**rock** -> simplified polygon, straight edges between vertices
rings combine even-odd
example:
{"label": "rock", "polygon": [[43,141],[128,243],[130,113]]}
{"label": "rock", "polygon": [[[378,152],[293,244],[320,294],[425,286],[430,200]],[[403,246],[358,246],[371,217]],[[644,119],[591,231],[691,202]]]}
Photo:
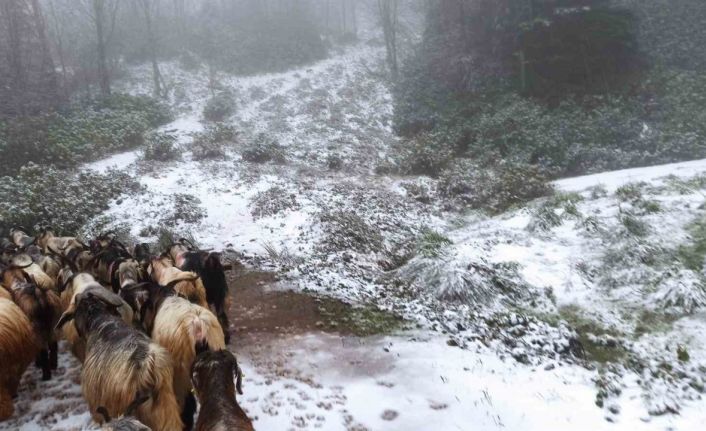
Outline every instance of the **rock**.
{"label": "rock", "polygon": [[391,421],[396,419],[399,415],[399,413],[393,410],[388,409],[383,412],[381,416],[382,419],[387,421]]}
{"label": "rock", "polygon": [[453,347],[457,347],[459,346],[458,342],[454,339],[453,338],[449,338],[446,343],[449,346]]}

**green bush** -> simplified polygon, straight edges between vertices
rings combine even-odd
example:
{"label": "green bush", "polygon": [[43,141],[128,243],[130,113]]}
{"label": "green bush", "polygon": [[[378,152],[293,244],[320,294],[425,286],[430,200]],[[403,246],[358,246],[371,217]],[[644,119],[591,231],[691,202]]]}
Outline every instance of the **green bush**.
{"label": "green bush", "polygon": [[235,110],[235,101],[232,95],[227,92],[221,92],[207,101],[203,111],[203,115],[206,120],[215,122],[222,121],[233,114]]}
{"label": "green bush", "polygon": [[105,156],[109,153],[133,148],[143,143],[143,134],[148,130],[166,122],[170,119],[170,112],[163,104],[147,97],[116,94],[108,98],[89,101],[73,107],[66,112],[46,114],[32,117],[17,117],[0,124],[0,156],[8,173],[13,174],[29,162],[45,165],[54,165],[61,168],[72,167],[79,163]]}
{"label": "green bush", "polygon": [[235,129],[231,126],[220,123],[207,126],[205,131],[195,136],[191,146],[192,154],[194,160],[200,160],[222,158],[227,154],[225,149],[227,145],[235,144],[237,136]]}
{"label": "green bush", "polygon": [[552,190],[548,176],[535,166],[526,164],[513,163],[502,161],[494,165],[466,159],[458,159],[442,173],[439,183],[439,192],[441,196],[456,203],[460,206],[475,209],[482,209],[494,213],[500,213],[516,205],[550,194]]}
{"label": "green bush", "polygon": [[177,139],[174,134],[167,132],[150,132],[145,137],[145,146],[143,154],[144,159],[148,161],[158,161],[162,162],[180,159],[180,151],[176,145]]}
{"label": "green bush", "polygon": [[13,177],[0,178],[0,212],[0,231],[5,233],[14,226],[24,226],[28,228],[38,225],[48,225],[58,233],[72,234],[76,232],[90,219],[106,210],[110,201],[117,198],[124,193],[138,191],[139,185],[126,174],[110,170],[105,176],[94,172],[76,172],[38,165],[31,163],[24,167]]}
{"label": "green bush", "polygon": [[242,151],[241,155],[244,161],[255,163],[264,163],[272,161],[272,162],[281,164],[286,162],[286,158],[284,150],[276,140],[269,138],[265,134],[260,134],[255,140]]}
{"label": "green bush", "polygon": [[437,134],[421,133],[408,141],[405,146],[401,151],[398,164],[403,174],[438,176],[441,170],[447,165],[454,155],[454,152],[449,142]]}

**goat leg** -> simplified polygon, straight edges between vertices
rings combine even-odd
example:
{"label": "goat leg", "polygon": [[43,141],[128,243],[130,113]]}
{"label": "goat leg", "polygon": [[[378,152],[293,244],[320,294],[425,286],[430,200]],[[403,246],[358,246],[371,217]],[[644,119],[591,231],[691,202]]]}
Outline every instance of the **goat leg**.
{"label": "goat leg", "polygon": [[51,380],[51,370],[49,358],[49,353],[48,349],[44,348],[39,352],[39,361],[42,371],[42,380],[45,381]]}
{"label": "goat leg", "polygon": [[51,369],[56,370],[58,367],[58,344],[55,340],[49,344],[50,363]]}
{"label": "goat leg", "polygon": [[194,416],[196,412],[197,408],[197,403],[194,394],[190,391],[185,400],[184,405],[181,416],[182,421],[184,424],[184,431],[191,431],[194,425]]}

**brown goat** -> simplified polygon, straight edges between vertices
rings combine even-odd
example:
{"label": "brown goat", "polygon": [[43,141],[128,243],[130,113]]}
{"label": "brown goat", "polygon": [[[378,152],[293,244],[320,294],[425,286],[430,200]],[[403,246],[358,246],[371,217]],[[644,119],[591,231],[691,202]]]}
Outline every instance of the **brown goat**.
{"label": "brown goat", "polygon": [[4,278],[8,280],[8,273],[15,277],[10,283],[9,290],[11,291],[13,300],[30,320],[37,344],[41,346],[37,360],[37,364],[42,370],[44,380],[51,380],[51,370],[58,367],[58,349],[57,342],[58,338],[55,326],[62,313],[61,301],[57,293],[52,290],[46,290],[39,288],[27,274],[20,270],[7,271]]}
{"label": "brown goat", "polygon": [[167,257],[160,257],[152,259],[148,272],[153,280],[159,285],[166,286],[170,285],[174,287],[176,293],[186,298],[191,302],[208,309],[206,293],[203,283],[198,275],[192,272],[182,271],[173,266],[172,261]]}
{"label": "brown goat", "polygon": [[[63,269],[60,278],[63,282],[61,289],[61,300],[66,314],[74,311],[76,307],[76,299],[79,294],[89,291],[94,292],[95,295],[112,300],[116,299],[122,301],[121,306],[117,310],[122,318],[126,323],[131,324],[133,320],[133,312],[130,306],[116,295],[102,286],[89,274],[84,273],[72,274],[70,270]],[[62,330],[64,337],[70,345],[72,353],[83,363],[85,355],[85,340],[80,337],[73,322],[63,326]]]}
{"label": "brown goat", "polygon": [[254,431],[252,422],[236,401],[236,389],[238,394],[242,394],[242,373],[233,354],[225,349],[220,351],[207,351],[200,353],[193,364],[191,376],[196,395],[201,405],[201,408],[195,430],[200,431],[215,431],[219,430],[242,431]]}
{"label": "brown goat", "polygon": [[0,298],[0,365],[0,414],[0,421],[8,419],[14,413],[13,398],[17,395],[17,391],[22,375],[35,358],[40,347],[35,343],[35,339],[29,319],[15,303],[10,300]]}
{"label": "brown goat", "polygon": [[105,419],[98,410],[102,406],[109,417],[118,417],[126,412],[135,399],[135,394],[148,394],[150,399],[135,410],[136,418],[156,431],[173,431],[182,429],[183,425],[179,416],[179,408],[174,395],[172,361],[167,351],[152,341],[143,333],[131,327],[123,321],[116,311],[123,304],[119,297],[96,295],[97,290],[88,290],[77,296],[75,311],[67,311],[58,322],[59,327],[72,320],[81,336],[86,342],[86,355],[81,375],[82,392],[89,406],[93,419],[100,423]]}

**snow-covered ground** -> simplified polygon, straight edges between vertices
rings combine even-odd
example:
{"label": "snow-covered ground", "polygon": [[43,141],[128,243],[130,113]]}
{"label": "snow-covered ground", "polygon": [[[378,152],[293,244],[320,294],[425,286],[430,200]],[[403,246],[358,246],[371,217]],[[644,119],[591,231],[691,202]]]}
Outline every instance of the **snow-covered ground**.
{"label": "snow-covered ground", "polygon": [[[289,72],[245,78],[220,77],[221,84],[237,96],[238,109],[230,120],[240,135],[223,160],[195,161],[188,150],[193,134],[202,131],[201,111],[210,93],[203,71],[186,72],[171,64],[165,74],[184,95],[177,104],[179,118],[162,129],[175,131],[185,151],[181,160],[154,167],[145,165],[139,152],[122,153],[86,166],[99,171],[113,166],[136,174],[145,191],[119,199],[95,226],[125,227],[136,240],[153,241],[158,227],[192,234],[204,248],[229,249],[277,266],[290,287],[321,292],[393,311],[421,325],[418,331],[354,340],[320,334],[305,335],[271,344],[303,378],[284,377],[254,358],[242,357],[246,378],[243,405],[255,419],[256,429],[493,430],[601,429],[696,430],[706,421],[706,406],[702,398],[706,376],[706,320],[703,275],[684,267],[679,248],[691,244],[691,224],[704,217],[705,182],[691,178],[706,174],[706,160],[605,173],[556,181],[557,195],[495,217],[447,212],[437,203],[414,198],[411,187],[434,189],[434,179],[375,175],[374,168],[386,160],[396,139],[391,130],[392,105],[388,87],[370,72],[383,63],[383,49],[361,44],[316,64]],[[55,397],[31,404],[48,386],[29,374],[23,383],[32,390],[19,396],[20,413],[33,418],[20,429],[47,428],[43,406],[62,400],[80,405],[75,361],[64,353]],[[244,161],[240,154],[261,132],[280,142],[286,162],[257,164]],[[435,253],[397,261],[431,229],[447,237]],[[85,410],[78,406],[58,418],[52,429],[91,429]],[[342,162],[332,169],[331,159]]]}

